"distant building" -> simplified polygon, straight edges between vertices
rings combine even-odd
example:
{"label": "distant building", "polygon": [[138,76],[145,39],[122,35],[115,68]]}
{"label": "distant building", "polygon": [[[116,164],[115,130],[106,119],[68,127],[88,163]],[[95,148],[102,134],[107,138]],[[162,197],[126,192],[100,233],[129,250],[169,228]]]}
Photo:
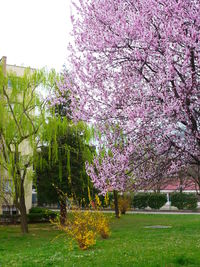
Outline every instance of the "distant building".
{"label": "distant building", "polygon": [[[186,177],[184,179],[180,179],[180,176],[175,178],[162,179],[159,183],[153,183],[155,184],[150,183],[145,186],[142,187],[142,186],[135,188],[135,192],[141,193],[145,192],[149,193],[158,192],[164,194],[166,194],[167,198],[167,203],[160,209],[171,209],[171,194],[175,192],[181,192],[189,194],[190,193],[196,194],[198,198],[198,207],[200,207],[200,197],[199,186],[195,183],[193,179]],[[172,209],[177,209],[174,207],[172,207]]]}

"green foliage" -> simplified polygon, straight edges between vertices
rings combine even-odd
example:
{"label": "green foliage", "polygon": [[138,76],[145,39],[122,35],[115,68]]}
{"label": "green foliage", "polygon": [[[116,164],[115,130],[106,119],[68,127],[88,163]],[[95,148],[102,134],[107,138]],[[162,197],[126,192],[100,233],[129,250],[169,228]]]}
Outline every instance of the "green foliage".
{"label": "green foliage", "polygon": [[[26,67],[22,76],[18,76],[13,72],[7,72],[5,76],[3,72],[2,64],[0,67],[0,110],[1,114],[0,127],[0,144],[1,148],[0,153],[0,163],[1,167],[0,170],[4,173],[0,175],[5,176],[5,172],[7,173],[6,177],[12,180],[11,185],[13,199],[16,206],[20,209],[26,205],[19,205],[20,202],[24,201],[24,191],[25,189],[24,184],[26,179],[32,178],[33,150],[36,150],[37,144],[36,137],[41,126],[44,121],[44,102],[40,101],[37,91],[38,86],[46,86],[47,82],[47,75],[44,70],[37,71]],[[22,210],[20,212],[22,215]]]}
{"label": "green foliage", "polygon": [[54,219],[58,216],[57,212],[54,212],[54,211],[43,208],[38,207],[34,207],[32,208],[31,208],[28,215],[27,215],[29,223],[42,222],[48,222],[53,219]]}
{"label": "green foliage", "polygon": [[[36,185],[38,193],[38,204],[49,203],[57,203],[61,200],[60,196],[61,192],[69,198],[74,198],[82,205],[89,203],[88,196],[88,188],[92,189],[92,184],[86,173],[85,166],[85,162],[91,162],[96,149],[90,145],[93,135],[93,130],[81,121],[75,124],[70,120],[70,101],[68,97],[69,92],[66,92],[65,99],[65,104],[59,104],[52,108],[49,108],[48,112],[48,116],[40,134],[39,138],[41,146],[40,151],[36,151],[35,156],[35,167]],[[59,89],[55,86],[52,93],[55,95],[60,94]],[[63,77],[61,76],[56,79],[62,82]],[[52,73],[53,78],[56,73]]]}
{"label": "green foliage", "polygon": [[146,193],[139,193],[135,195],[134,195],[132,203],[134,208],[143,209],[144,209],[149,206],[150,208],[155,209],[159,209],[167,202],[167,198],[165,194],[157,193],[150,193],[152,194]]}
{"label": "green foliage", "polygon": [[189,209],[193,210],[197,208],[197,204],[198,200],[197,195],[193,194],[188,194],[187,197],[187,209],[191,210]]}
{"label": "green foliage", "polygon": [[31,223],[47,222],[49,220],[47,220],[45,215],[41,213],[33,213],[31,214],[27,214],[28,222]]}
{"label": "green foliage", "polygon": [[91,140],[91,130],[82,122],[75,125],[66,117],[62,117],[58,114],[51,114],[44,126],[40,136],[41,144],[41,151],[35,154],[36,183],[38,194],[38,202],[40,205],[44,203],[58,203],[59,199],[57,188],[67,195],[69,197],[75,198],[80,204],[89,203],[88,196],[88,187],[92,189],[92,184],[85,170],[85,162],[87,161],[91,162],[94,152],[94,148],[89,145],[89,140]]}
{"label": "green foliage", "polygon": [[145,193],[139,193],[134,195],[132,203],[134,208],[143,209],[145,209],[148,205],[149,194]]}
{"label": "green foliage", "polygon": [[171,195],[171,205],[177,207],[179,209],[186,209],[193,210],[197,208],[197,196],[194,194],[189,194],[176,192],[172,194]]}
{"label": "green foliage", "polygon": [[[2,128],[2,132],[6,131],[5,137],[7,141],[13,145],[17,144],[19,145],[23,140],[28,139],[31,145],[34,145],[35,140],[34,138],[37,131],[44,118],[43,116],[43,104],[40,100],[37,94],[36,90],[39,85],[45,85],[46,78],[45,74],[43,70],[39,71],[33,71],[27,68],[24,72],[24,75],[19,77],[14,73],[7,73],[7,75],[4,79],[4,83],[1,91],[3,96],[0,101],[1,109],[3,113]],[[8,81],[10,82],[11,88],[7,88]],[[37,108],[38,115],[36,117],[35,110]],[[9,113],[9,121],[7,117]]]}
{"label": "green foliage", "polygon": [[177,207],[178,209],[182,209],[186,208],[187,204],[187,197],[185,193],[180,193],[174,192],[176,193],[171,194],[171,205]]}
{"label": "green foliage", "polygon": [[[100,195],[99,194],[99,198],[102,204],[102,207],[106,208],[107,207],[112,206],[113,202],[113,192],[108,192],[106,196]],[[98,194],[99,192],[94,190],[93,188],[93,190],[94,194]],[[105,196],[107,199],[108,200],[105,200]]]}
{"label": "green foliage", "polygon": [[167,201],[167,197],[166,194],[158,193],[151,193],[150,195],[149,193],[148,205],[150,208],[155,209],[159,209],[163,206],[164,206]]}
{"label": "green foliage", "polygon": [[41,214],[45,213],[46,209],[41,207],[33,207],[29,210],[29,214],[38,213],[43,213]]}

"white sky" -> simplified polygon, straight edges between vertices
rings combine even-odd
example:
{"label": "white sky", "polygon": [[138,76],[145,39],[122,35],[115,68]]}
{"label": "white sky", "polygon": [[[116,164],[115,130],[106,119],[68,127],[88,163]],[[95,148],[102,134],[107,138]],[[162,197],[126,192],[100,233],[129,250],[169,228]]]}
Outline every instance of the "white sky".
{"label": "white sky", "polygon": [[3,56],[7,56],[7,63],[12,64],[28,66],[37,68],[41,68],[46,66],[49,68],[54,68],[58,71],[60,71],[67,58],[67,48],[70,36],[69,33],[71,31],[70,12],[71,0],[0,0],[0,58]]}

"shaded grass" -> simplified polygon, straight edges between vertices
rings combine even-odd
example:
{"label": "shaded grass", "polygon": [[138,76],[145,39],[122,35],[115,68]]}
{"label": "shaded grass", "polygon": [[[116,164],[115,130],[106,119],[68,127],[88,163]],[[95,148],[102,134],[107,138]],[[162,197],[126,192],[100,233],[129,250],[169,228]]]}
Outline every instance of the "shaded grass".
{"label": "shaded grass", "polygon": [[[122,216],[120,219],[112,219],[112,226],[111,224],[112,233],[111,237],[107,240],[98,239],[96,245],[92,248],[86,251],[80,251],[75,242],[71,251],[68,240],[58,231],[51,224],[37,224],[29,226],[30,234],[23,236],[21,235],[19,226],[0,226],[0,266],[21,266],[25,267],[42,266],[53,266],[102,267],[111,267],[115,266],[136,267],[156,267],[161,266],[165,267],[188,266],[195,267],[200,267],[200,216],[196,215],[164,215],[142,214],[134,214]],[[143,228],[151,225],[168,225],[173,227],[166,229],[161,229]]]}

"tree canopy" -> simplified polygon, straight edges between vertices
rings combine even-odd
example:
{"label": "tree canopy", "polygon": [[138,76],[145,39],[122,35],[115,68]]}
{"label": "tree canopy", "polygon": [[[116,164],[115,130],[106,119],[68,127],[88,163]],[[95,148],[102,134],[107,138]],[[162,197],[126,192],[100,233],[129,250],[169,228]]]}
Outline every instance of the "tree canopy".
{"label": "tree canopy", "polygon": [[[117,163],[115,173],[133,171],[135,176],[150,179],[154,173],[151,168],[144,167],[155,162],[160,162],[161,157],[165,158],[165,177],[184,169],[189,171],[190,165],[197,169],[196,176],[200,177],[199,171],[200,165],[200,71],[200,2],[195,0],[163,0],[159,1],[149,0],[130,1],[118,0],[81,1],[75,7],[74,16],[72,16],[73,28],[73,34],[75,46],[71,45],[71,80],[67,74],[64,80],[64,85],[59,87],[64,91],[67,86],[71,91],[70,95],[73,120],[81,119],[94,122],[103,135],[107,149],[112,151],[112,157],[117,162],[122,162],[121,166]],[[106,182],[113,173],[112,160],[108,157],[96,173],[97,163],[94,167],[92,178],[101,189],[102,181]],[[122,148],[116,149],[115,141],[115,133],[109,130],[114,125],[118,125],[127,141]],[[108,189],[110,184],[106,183]]]}
{"label": "tree canopy", "polygon": [[89,141],[91,138],[91,134],[88,128],[82,123],[75,125],[65,117],[55,116],[49,118],[44,127],[45,132],[43,136],[42,145],[38,153],[36,163],[35,161],[36,177],[36,183],[38,195],[38,204],[40,205],[46,203],[59,203],[60,191],[62,191],[69,198],[73,198],[81,203],[88,202],[88,191],[93,187],[85,169],[85,161],[91,161],[95,151],[94,147],[90,146]]}
{"label": "tree canopy", "polygon": [[9,72],[5,74],[1,65],[0,68],[0,92],[1,96],[0,101],[0,110],[1,114],[0,127],[0,157],[1,175],[10,185],[12,196],[15,206],[19,209],[21,216],[21,225],[23,233],[28,231],[26,215],[26,211],[25,196],[29,179],[31,179],[32,175],[33,154],[37,146],[37,141],[36,137],[41,126],[44,120],[44,102],[41,101],[36,90],[39,85],[45,85],[47,81],[45,71],[36,71],[28,68],[24,70],[23,76],[19,76],[15,73]]}

